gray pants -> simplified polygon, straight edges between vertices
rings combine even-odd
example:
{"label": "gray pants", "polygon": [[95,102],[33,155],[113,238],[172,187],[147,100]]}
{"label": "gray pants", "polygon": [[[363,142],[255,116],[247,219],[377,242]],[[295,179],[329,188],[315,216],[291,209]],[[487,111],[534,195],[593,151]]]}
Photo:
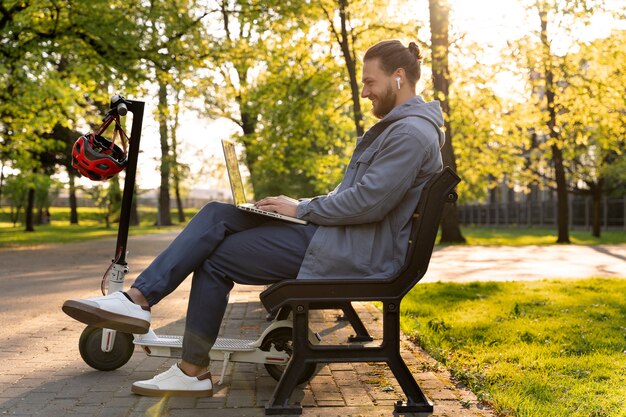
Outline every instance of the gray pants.
{"label": "gray pants", "polygon": [[209,352],[217,337],[228,301],[228,295],[235,283],[253,285],[267,285],[286,279],[294,279],[297,275],[306,250],[318,226],[289,223],[242,211],[231,205],[220,203],[210,203],[203,207],[169,246],[142,272],[132,286],[140,291],[146,298],[151,306],[156,304],[181,284],[186,277],[193,273],[193,278],[186,319],[182,357],[185,361],[200,366],[207,366],[209,362]]}

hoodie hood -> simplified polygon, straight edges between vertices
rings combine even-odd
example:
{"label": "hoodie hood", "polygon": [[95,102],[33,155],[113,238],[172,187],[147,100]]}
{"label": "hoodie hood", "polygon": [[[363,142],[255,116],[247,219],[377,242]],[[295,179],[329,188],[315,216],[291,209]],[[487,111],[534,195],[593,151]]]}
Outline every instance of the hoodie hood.
{"label": "hoodie hood", "polygon": [[417,117],[428,120],[436,130],[439,136],[439,146],[442,147],[445,141],[445,134],[442,129],[444,125],[443,114],[440,106],[440,102],[436,100],[429,102],[425,102],[420,96],[416,96],[396,107],[374,126],[380,125],[385,127],[398,120],[408,117]]}

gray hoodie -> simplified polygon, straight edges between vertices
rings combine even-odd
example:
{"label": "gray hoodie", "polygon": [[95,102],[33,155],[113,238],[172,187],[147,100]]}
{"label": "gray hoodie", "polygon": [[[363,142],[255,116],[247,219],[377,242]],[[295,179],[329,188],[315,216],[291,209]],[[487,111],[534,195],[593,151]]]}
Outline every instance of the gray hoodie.
{"label": "gray hoodie", "polygon": [[416,96],[393,110],[358,139],[355,150],[340,185],[332,193],[299,202],[296,216],[319,225],[309,245],[297,278],[387,278],[398,272],[406,257],[412,213],[416,206],[423,188],[429,177],[443,169],[440,148],[444,141],[442,113],[438,101],[426,103],[421,97]]}

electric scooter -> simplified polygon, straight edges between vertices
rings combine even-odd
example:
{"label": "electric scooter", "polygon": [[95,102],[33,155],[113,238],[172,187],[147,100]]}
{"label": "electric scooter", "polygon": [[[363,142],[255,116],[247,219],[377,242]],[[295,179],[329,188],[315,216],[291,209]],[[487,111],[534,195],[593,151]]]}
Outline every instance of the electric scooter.
{"label": "electric scooter", "polygon": [[[79,340],[79,352],[84,361],[94,369],[105,371],[115,370],[127,363],[133,354],[136,346],[140,346],[148,356],[180,358],[182,353],[182,336],[158,335],[151,329],[144,335],[129,334],[113,330],[87,326],[82,333]],[[218,384],[223,384],[228,362],[242,362],[263,364],[270,375],[278,381],[292,354],[292,321],[284,314],[279,314],[260,335],[256,340],[218,338],[209,353],[211,360],[223,362],[221,374]],[[125,178],[115,255],[113,262],[104,275],[101,287],[103,295],[123,290],[125,276],[129,271],[126,259],[128,234],[132,201],[134,189],[145,103],[141,101],[127,100],[119,94],[111,97],[110,109],[104,118],[124,116],[130,111],[133,115]],[[299,382],[304,383],[312,377],[316,369],[315,364],[311,364],[302,375]],[[320,338],[311,331],[309,338],[312,344],[319,344]]]}

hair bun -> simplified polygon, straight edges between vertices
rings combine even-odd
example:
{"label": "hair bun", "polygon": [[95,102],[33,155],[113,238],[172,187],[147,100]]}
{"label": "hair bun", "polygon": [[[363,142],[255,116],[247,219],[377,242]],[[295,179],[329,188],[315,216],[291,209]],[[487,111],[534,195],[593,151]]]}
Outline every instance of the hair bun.
{"label": "hair bun", "polygon": [[418,61],[421,61],[422,59],[422,54],[418,45],[414,42],[410,42],[408,48],[410,52],[414,55]]}

